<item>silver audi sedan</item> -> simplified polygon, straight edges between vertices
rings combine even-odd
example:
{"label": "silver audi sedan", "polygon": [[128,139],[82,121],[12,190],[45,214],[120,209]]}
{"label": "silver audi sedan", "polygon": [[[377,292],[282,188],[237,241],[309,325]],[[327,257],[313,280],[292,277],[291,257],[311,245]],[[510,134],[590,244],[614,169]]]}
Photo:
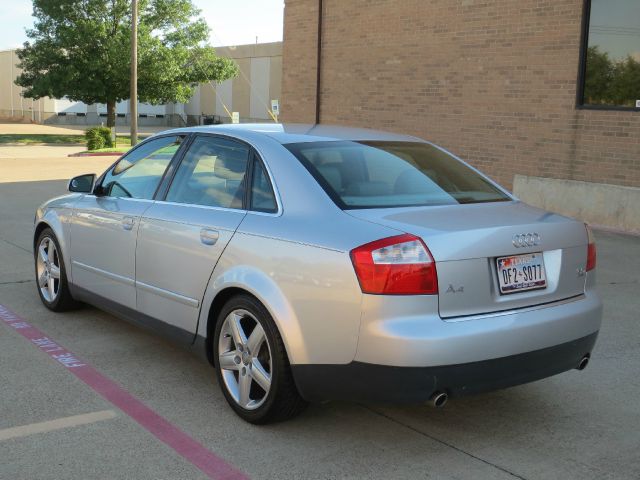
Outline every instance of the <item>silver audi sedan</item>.
{"label": "silver audi sedan", "polygon": [[444,149],[418,138],[376,131],[324,126],[286,125],[235,125],[179,129],[157,134],[130,150],[102,175],[82,175],[69,181],[70,194],[50,200],[37,210],[33,245],[39,296],[46,307],[58,312],[86,302],[190,346],[212,363],[225,398],[239,416],[254,424],[294,417],[308,402],[341,399],[363,402],[427,402],[441,407],[449,398],[521,384],[587,365],[600,327],[602,308],[595,286],[596,251],[592,235],[584,223],[526,205],[497,184]]}

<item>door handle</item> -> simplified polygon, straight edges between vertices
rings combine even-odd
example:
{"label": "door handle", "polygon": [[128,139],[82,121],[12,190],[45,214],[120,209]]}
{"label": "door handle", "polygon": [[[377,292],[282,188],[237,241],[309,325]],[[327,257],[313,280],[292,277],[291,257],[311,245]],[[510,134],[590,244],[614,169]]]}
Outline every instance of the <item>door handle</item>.
{"label": "door handle", "polygon": [[217,241],[219,237],[219,233],[218,231],[206,228],[202,228],[200,232],[200,239],[203,244],[208,245],[214,245]]}
{"label": "door handle", "polygon": [[122,227],[126,230],[132,230],[133,227],[135,223],[135,219],[132,217],[124,217],[121,223],[122,223]]}

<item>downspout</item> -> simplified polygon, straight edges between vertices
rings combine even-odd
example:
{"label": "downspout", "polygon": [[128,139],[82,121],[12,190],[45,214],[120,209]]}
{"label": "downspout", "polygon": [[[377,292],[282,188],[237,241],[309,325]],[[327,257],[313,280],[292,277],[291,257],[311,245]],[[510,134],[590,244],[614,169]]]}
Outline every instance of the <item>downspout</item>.
{"label": "downspout", "polygon": [[11,116],[12,120],[15,115],[14,108],[14,92],[13,87],[15,79],[14,76],[14,50],[10,50],[10,87],[11,109]]}
{"label": "downspout", "polygon": [[321,66],[322,44],[322,35],[323,13],[323,0],[318,0],[318,25],[317,30],[318,34],[317,45],[317,67],[316,90],[316,96],[315,123],[318,124],[320,123],[320,111],[321,89]]}

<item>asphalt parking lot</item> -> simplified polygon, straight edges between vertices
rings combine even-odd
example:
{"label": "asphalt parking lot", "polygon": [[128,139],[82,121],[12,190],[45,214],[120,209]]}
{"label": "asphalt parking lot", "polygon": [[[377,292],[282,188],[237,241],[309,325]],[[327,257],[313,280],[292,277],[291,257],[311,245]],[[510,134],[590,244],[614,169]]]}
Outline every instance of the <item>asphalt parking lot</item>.
{"label": "asphalt parking lot", "polygon": [[[258,427],[244,423],[227,407],[209,365],[159,337],[90,307],[64,314],[51,313],[40,304],[34,283],[31,235],[34,210],[44,200],[64,192],[66,182],[51,174],[35,177],[28,173],[38,159],[23,154],[20,161],[0,156],[0,305],[17,315],[12,322],[0,320],[0,479],[186,479],[213,478],[296,479],[354,478],[515,479],[640,479],[640,238],[597,231],[599,289],[605,304],[602,330],[589,367],[584,372],[572,371],[538,382],[493,393],[450,401],[445,408],[368,406],[342,403],[311,405],[301,416],[287,423]],[[94,377],[81,378],[31,341],[15,326],[24,321],[95,369]],[[109,165],[111,158],[81,165],[62,158],[54,159],[65,172],[85,173]],[[170,446],[190,441],[212,469],[197,469],[193,455]]]}

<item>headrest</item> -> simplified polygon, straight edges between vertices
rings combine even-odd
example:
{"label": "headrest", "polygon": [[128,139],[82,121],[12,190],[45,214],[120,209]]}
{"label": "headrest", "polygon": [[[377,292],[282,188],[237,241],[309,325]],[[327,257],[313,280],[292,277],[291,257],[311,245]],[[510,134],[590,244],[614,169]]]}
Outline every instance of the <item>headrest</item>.
{"label": "headrest", "polygon": [[340,171],[337,167],[330,165],[323,165],[317,167],[318,171],[331,187],[337,192],[342,192],[342,176]]}
{"label": "headrest", "polygon": [[214,176],[227,180],[242,180],[246,170],[248,158],[247,151],[225,149],[223,152],[219,152],[219,155],[216,159],[214,167]]}
{"label": "headrest", "polygon": [[434,183],[428,176],[416,169],[411,169],[405,171],[399,175],[395,182],[394,189],[394,194],[424,194],[434,192]]}
{"label": "headrest", "polygon": [[367,182],[353,182],[349,184],[344,195],[351,196],[369,196],[386,195],[390,193],[390,185],[385,182],[380,182],[371,181]]}

